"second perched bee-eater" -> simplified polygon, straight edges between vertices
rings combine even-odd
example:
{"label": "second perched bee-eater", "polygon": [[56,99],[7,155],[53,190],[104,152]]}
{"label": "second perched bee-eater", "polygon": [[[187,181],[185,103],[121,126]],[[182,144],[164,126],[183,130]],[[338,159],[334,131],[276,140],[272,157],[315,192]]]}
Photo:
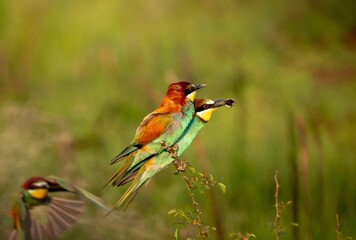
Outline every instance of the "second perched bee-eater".
{"label": "second perched bee-eater", "polygon": [[[14,229],[10,235],[10,240],[42,240],[55,239],[59,237],[70,227],[77,222],[83,210],[84,204],[83,200],[89,201],[106,210],[107,210],[99,198],[85,190],[71,184],[58,177],[52,176],[48,177],[31,177],[22,185],[22,189],[19,193],[15,200],[9,215],[13,220]],[[70,192],[79,196],[81,200],[76,200],[53,197],[48,194],[50,192]]]}
{"label": "second perched bee-eater", "polygon": [[[117,184],[117,186],[123,185],[133,180],[131,185],[115,205],[113,210],[119,207],[128,199],[126,206],[130,203],[141,186],[164,168],[171,164],[175,160],[170,151],[164,151],[157,155],[153,156],[142,164],[139,163],[128,170]],[[178,157],[186,150],[198,133],[206,124],[210,119],[214,111],[220,107],[224,106],[231,107],[236,102],[232,99],[226,99],[214,101],[207,99],[195,99],[195,115],[186,130],[174,145],[177,149],[176,153]]]}
{"label": "second perched bee-eater", "polygon": [[177,82],[169,85],[166,95],[158,107],[151,113],[145,117],[137,129],[135,136],[131,143],[119,154],[110,162],[112,164],[124,159],[126,161],[110,179],[107,184],[116,185],[121,181],[127,170],[154,155],[158,154],[162,151],[161,142],[165,142],[168,146],[173,145],[186,129],[194,115],[194,104],[193,104],[197,90],[206,86],[205,84],[192,84],[188,82]]}

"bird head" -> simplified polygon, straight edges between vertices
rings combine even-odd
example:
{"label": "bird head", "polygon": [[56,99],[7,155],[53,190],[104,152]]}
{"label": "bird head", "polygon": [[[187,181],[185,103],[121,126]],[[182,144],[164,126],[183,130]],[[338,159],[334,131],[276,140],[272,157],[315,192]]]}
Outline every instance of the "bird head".
{"label": "bird head", "polygon": [[208,86],[205,84],[194,84],[187,82],[177,82],[169,85],[166,95],[172,97],[170,98],[174,98],[181,97],[182,102],[183,102],[185,98],[189,98],[193,103],[194,101],[196,93],[196,92],[198,89]]}
{"label": "bird head", "polygon": [[22,186],[22,188],[26,191],[34,198],[39,199],[43,199],[46,197],[49,190],[50,186],[46,180],[45,178],[39,177],[30,177]]}
{"label": "bird head", "polygon": [[234,105],[235,101],[234,99],[229,98],[227,99],[222,99],[214,101],[209,99],[197,99],[194,101],[195,109],[196,114],[202,121],[207,122],[209,121],[213,112],[220,107],[224,106],[228,107],[232,107]]}

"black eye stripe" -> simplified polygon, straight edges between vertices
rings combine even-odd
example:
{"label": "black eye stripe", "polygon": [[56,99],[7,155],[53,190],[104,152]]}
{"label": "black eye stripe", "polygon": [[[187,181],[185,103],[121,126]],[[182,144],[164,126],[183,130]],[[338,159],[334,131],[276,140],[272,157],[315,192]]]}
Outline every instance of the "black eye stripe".
{"label": "black eye stripe", "polygon": [[31,190],[36,189],[44,189],[47,187],[43,186],[36,186],[34,185],[30,187]]}
{"label": "black eye stripe", "polygon": [[204,104],[200,106],[196,109],[196,112],[200,112],[208,109],[212,107],[210,106],[213,106],[213,104]]}

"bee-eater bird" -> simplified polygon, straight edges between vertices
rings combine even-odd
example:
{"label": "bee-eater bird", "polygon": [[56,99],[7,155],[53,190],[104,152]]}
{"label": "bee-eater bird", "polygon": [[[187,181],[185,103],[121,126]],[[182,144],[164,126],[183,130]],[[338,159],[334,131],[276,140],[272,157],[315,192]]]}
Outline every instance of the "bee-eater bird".
{"label": "bee-eater bird", "polygon": [[[86,200],[95,204],[103,209],[107,210],[99,198],[85,190],[75,186],[58,177],[52,176],[48,177],[32,177],[22,184],[22,189],[16,197],[12,208],[8,215],[13,219],[13,230],[10,235],[10,240],[42,240],[55,239],[59,237],[69,228],[77,222],[84,208],[84,203],[82,200]],[[79,196],[81,200],[76,200],[53,197],[47,194],[51,192],[68,192],[73,193]]]}
{"label": "bee-eater bird", "polygon": [[[117,182],[117,186],[123,185],[133,180],[131,185],[116,204],[113,209],[114,210],[121,206],[128,199],[126,206],[132,201],[141,186],[164,168],[171,164],[175,160],[169,151],[164,151],[159,154],[151,157],[143,165],[140,163],[129,168],[119,182]],[[196,99],[194,103],[195,105],[195,115],[183,134],[178,139],[174,145],[177,150],[176,153],[178,157],[186,150],[198,133],[206,124],[210,119],[214,111],[223,106],[230,107],[234,105],[235,101],[232,99],[224,99],[215,101],[207,99]]]}
{"label": "bee-eater bird", "polygon": [[105,186],[110,183],[114,186],[118,185],[127,170],[143,161],[144,162],[153,155],[159,154],[163,150],[161,144],[162,140],[169,146],[173,145],[186,129],[194,115],[195,110],[193,104],[197,90],[207,86],[204,84],[192,84],[188,82],[177,82],[169,85],[166,95],[158,107],[152,112],[146,116],[138,127],[133,140],[126,148],[111,161],[112,164],[125,159],[124,163],[111,178]]}

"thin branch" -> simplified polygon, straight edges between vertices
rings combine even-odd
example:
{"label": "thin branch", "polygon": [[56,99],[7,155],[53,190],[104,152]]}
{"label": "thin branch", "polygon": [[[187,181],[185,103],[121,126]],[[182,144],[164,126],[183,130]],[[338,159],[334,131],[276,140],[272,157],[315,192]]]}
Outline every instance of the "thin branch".
{"label": "thin branch", "polygon": [[274,194],[275,200],[275,205],[276,213],[274,221],[274,230],[276,234],[276,239],[279,240],[280,238],[280,230],[278,225],[279,219],[280,221],[279,205],[278,200],[279,188],[278,177],[277,179],[278,174],[278,170],[276,170],[274,178],[276,186],[275,195]]}
{"label": "thin branch", "polygon": [[176,145],[170,146],[172,147],[167,147],[164,142],[161,142],[162,147],[168,151],[174,159],[173,163],[177,169],[177,173],[182,172],[183,178],[185,181],[187,185],[188,194],[189,194],[195,214],[196,215],[191,218],[191,223],[199,228],[199,236],[203,239],[208,237],[208,234],[203,223],[201,219],[202,215],[202,211],[200,210],[199,205],[195,198],[194,193],[193,194],[194,187],[193,183],[185,171],[187,166],[187,162],[180,159],[179,158],[177,154],[178,147]]}
{"label": "thin branch", "polygon": [[341,240],[340,235],[339,228],[340,225],[339,221],[339,217],[337,213],[336,215],[336,226],[337,240]]}
{"label": "thin branch", "polygon": [[199,205],[195,198],[193,191],[194,190],[194,186],[188,175],[187,175],[185,171],[186,167],[186,162],[178,158],[177,157],[173,163],[176,167],[178,172],[182,172],[183,178],[186,181],[188,193],[190,197],[194,211],[196,214],[194,218],[192,220],[192,224],[197,226],[199,229],[199,233],[200,237],[204,238],[208,237],[208,234],[201,219],[202,215],[202,211],[200,210]]}

